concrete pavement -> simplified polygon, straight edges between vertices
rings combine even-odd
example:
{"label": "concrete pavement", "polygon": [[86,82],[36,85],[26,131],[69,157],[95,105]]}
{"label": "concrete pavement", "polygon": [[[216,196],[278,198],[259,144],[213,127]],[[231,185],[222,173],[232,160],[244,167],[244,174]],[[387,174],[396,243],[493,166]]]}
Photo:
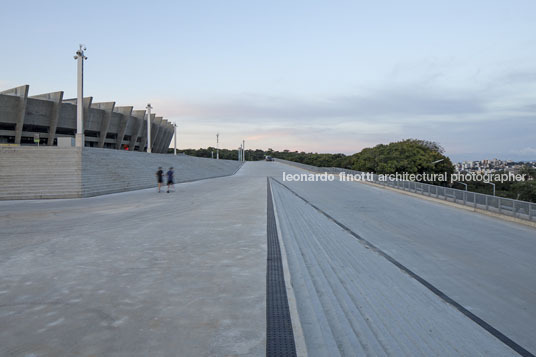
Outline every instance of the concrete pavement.
{"label": "concrete pavement", "polygon": [[[429,201],[362,183],[333,181],[329,182],[284,182],[292,189],[315,205],[425,279],[473,313],[528,350],[536,354],[536,280],[536,266],[533,261],[536,254],[536,229]],[[281,169],[290,172],[291,166],[285,165]]]}
{"label": "concrete pavement", "polygon": [[162,356],[265,355],[266,174],[247,163],[236,176],[194,182],[177,185],[174,193],[158,193],[152,189],[84,199],[35,201],[0,202],[0,356]]}
{"label": "concrete pavement", "polygon": [[301,323],[309,356],[472,356],[516,356],[515,352],[452,306],[446,303],[424,286],[365,244],[361,242],[331,220],[278,183],[273,183],[272,187],[283,239],[285,245]]}
{"label": "concrete pavement", "polygon": [[[283,173],[303,172],[297,168],[277,163],[247,163],[234,176],[180,184],[174,194],[156,193],[154,189],[84,199],[35,201],[0,202],[0,355],[28,356],[91,355],[124,356],[181,356],[264,355],[266,342],[266,175],[281,179]],[[280,221],[281,241],[287,247],[288,263],[298,310],[305,340],[317,340],[316,356],[322,351],[351,355],[359,351],[367,355],[512,355],[516,353],[487,332],[378,255],[362,245],[323,216],[298,202],[278,187],[274,199]],[[534,229],[358,183],[286,182],[290,188],[404,264],[523,347],[534,353],[536,302],[535,233]],[[362,289],[350,290],[345,281],[359,282]],[[363,316],[350,306],[351,299],[366,312]],[[312,280],[298,284],[300,274],[308,273]],[[374,317],[372,323],[366,319],[356,324],[358,316]],[[321,320],[315,311],[325,315]]]}

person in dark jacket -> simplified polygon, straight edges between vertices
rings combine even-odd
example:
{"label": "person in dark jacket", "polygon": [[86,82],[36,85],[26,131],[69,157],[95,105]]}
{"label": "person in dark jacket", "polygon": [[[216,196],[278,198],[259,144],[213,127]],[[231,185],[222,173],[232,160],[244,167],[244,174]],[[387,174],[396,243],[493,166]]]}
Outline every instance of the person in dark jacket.
{"label": "person in dark jacket", "polygon": [[171,192],[170,191],[171,186],[173,186],[173,190],[175,190],[174,185],[174,174],[173,167],[170,167],[166,174],[167,176],[167,184],[168,188],[167,189],[167,193]]}
{"label": "person in dark jacket", "polygon": [[163,182],[163,172],[162,167],[159,167],[157,172],[156,173],[157,180],[158,186],[158,193],[162,192],[161,191],[161,186]]}

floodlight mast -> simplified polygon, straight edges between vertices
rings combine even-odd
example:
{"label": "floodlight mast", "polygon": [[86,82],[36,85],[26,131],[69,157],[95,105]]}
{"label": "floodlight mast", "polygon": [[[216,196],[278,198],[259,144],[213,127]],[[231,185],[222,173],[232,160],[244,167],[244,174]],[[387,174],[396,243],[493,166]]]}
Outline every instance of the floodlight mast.
{"label": "floodlight mast", "polygon": [[177,155],[177,124],[175,123],[173,124],[174,128],[174,155]]}
{"label": "floodlight mast", "polygon": [[216,149],[217,147],[216,154],[216,159],[219,160],[219,133],[216,134],[217,141],[217,145]]}
{"label": "floodlight mast", "polygon": [[84,132],[83,117],[84,113],[83,98],[83,67],[84,61],[88,59],[85,55],[85,50],[88,50],[83,44],[79,44],[79,49],[74,57],[77,61],[77,129],[75,139],[75,143],[76,147],[84,147]]}
{"label": "floodlight mast", "polygon": [[151,109],[153,109],[153,108],[150,103],[148,103],[146,108],[147,110],[147,153],[151,153],[151,146],[152,148],[151,141]]}

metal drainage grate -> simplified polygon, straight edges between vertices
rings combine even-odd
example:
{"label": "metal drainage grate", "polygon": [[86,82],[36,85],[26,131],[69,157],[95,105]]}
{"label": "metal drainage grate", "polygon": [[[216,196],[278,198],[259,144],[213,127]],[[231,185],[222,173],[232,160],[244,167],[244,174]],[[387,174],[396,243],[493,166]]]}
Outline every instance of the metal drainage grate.
{"label": "metal drainage grate", "polygon": [[267,293],[266,310],[267,331],[266,356],[270,357],[275,356],[296,356],[296,350],[286,290],[276,223],[274,211],[269,177],[267,183],[267,285],[266,289]]}

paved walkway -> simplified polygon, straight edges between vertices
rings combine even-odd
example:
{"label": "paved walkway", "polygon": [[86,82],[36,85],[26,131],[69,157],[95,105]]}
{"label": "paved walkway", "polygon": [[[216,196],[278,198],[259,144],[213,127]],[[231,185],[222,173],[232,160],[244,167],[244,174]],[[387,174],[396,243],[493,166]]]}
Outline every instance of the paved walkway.
{"label": "paved walkway", "polygon": [[[0,202],[0,356],[263,356],[266,344],[266,175],[281,180],[282,172],[302,172],[293,167],[277,163],[248,163],[233,176],[181,184],[174,193],[156,193],[154,189],[83,199],[39,201]],[[284,247],[288,247],[289,265],[297,305],[291,304],[293,316],[299,313],[304,339],[311,355],[331,354],[354,355],[360,351],[366,355],[510,355],[514,353],[485,330],[381,256],[358,241],[339,226],[278,186],[274,195]],[[536,353],[534,337],[536,314],[536,231],[530,228],[358,183],[286,183],[290,188],[408,268],[529,351]]]}
{"label": "paved walkway", "polygon": [[283,186],[273,181],[272,187],[277,208],[279,223],[288,258],[292,285],[295,292],[298,310],[308,352],[310,357],[337,356],[466,356],[470,357],[483,356],[517,356],[515,352],[452,306],[448,304],[412,277],[370,247],[359,240]]}
{"label": "paved walkway", "polygon": [[266,173],[261,165],[248,163],[234,176],[176,185],[176,192],[158,194],[154,189],[84,199],[0,202],[0,356],[194,356],[225,355],[260,356],[265,354],[266,199]]}
{"label": "paved walkway", "polygon": [[289,187],[356,233],[382,250],[423,278],[470,311],[523,347],[536,354],[536,254],[536,229],[518,224],[410,196],[389,190],[357,182],[285,182]]}

